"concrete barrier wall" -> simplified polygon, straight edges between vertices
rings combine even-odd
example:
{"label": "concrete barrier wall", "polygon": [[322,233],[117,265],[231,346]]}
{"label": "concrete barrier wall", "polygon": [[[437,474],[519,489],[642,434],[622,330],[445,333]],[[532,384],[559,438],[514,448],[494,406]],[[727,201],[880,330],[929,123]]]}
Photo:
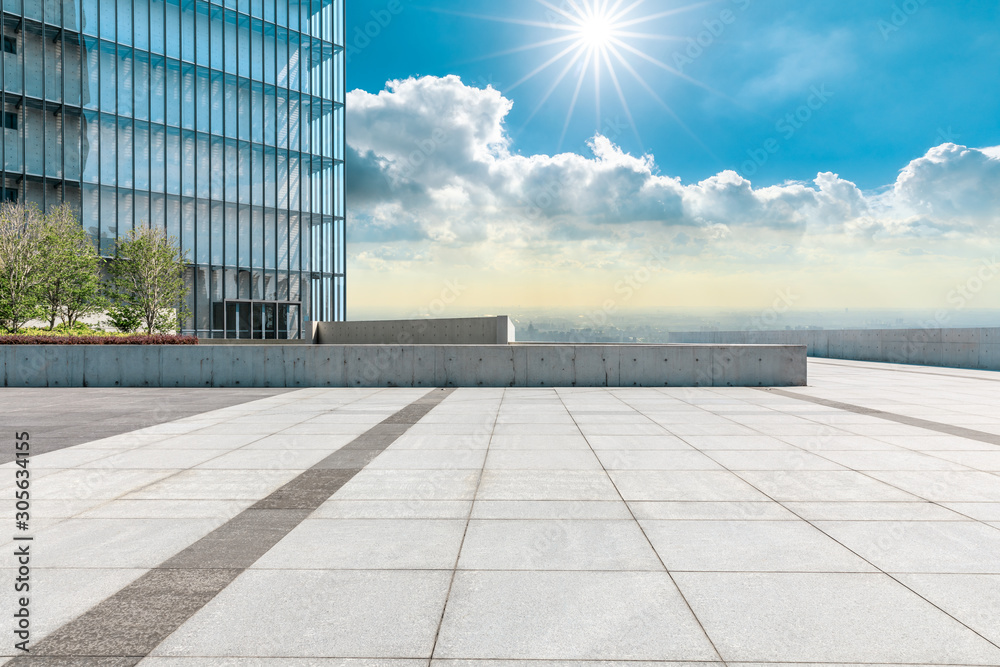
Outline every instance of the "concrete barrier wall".
{"label": "concrete barrier wall", "polygon": [[719,346],[697,345],[636,346],[622,345],[554,345],[483,346],[423,345],[349,346],[330,345],[288,346],[0,346],[3,385],[7,387],[499,387],[574,387],[799,386],[806,384],[806,348],[799,346]]}
{"label": "concrete barrier wall", "polygon": [[316,336],[314,340],[317,344],[356,345],[421,345],[438,344],[461,345],[504,345],[515,342],[514,325],[507,316],[494,317],[353,322],[325,322],[316,324]]}
{"label": "concrete barrier wall", "polygon": [[806,345],[809,356],[827,358],[985,370],[1000,370],[1000,328],[957,329],[808,330],[804,331],[700,332],[670,333],[670,343],[727,344],[755,344]]}

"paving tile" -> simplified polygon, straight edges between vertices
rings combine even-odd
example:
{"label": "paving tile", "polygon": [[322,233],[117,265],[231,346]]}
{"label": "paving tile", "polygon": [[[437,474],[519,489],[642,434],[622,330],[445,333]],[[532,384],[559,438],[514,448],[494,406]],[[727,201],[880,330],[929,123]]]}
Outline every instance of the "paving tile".
{"label": "paving tile", "polygon": [[876,571],[873,567],[814,527],[802,521],[669,521],[643,520],[640,524],[669,571],[865,572]]}
{"label": "paving tile", "polygon": [[624,661],[552,660],[539,661],[533,660],[483,660],[433,659],[429,667],[726,667],[720,662],[646,661]]}
{"label": "paving tile", "polygon": [[692,421],[683,423],[665,421],[660,423],[672,434],[687,439],[691,436],[696,437],[712,437],[755,436],[758,432],[754,429],[727,421],[718,423],[709,423]]}
{"label": "paving tile", "polygon": [[[130,499],[175,500],[258,499],[266,496],[271,492],[299,474],[297,470],[195,470],[191,469],[168,476],[159,474],[124,497]],[[159,481],[154,480],[165,477]]]}
{"label": "paving tile", "polygon": [[880,522],[862,521],[840,522],[821,521],[814,525],[880,568],[889,572],[973,573],[1000,574],[1000,531],[976,522]]}
{"label": "paving tile", "polygon": [[417,471],[405,470],[379,470],[365,469],[346,484],[337,492],[337,499],[406,500],[412,499],[423,500],[471,500],[475,495],[480,473],[472,470],[421,470]]}
{"label": "paving tile", "polygon": [[873,502],[856,501],[852,502],[784,502],[785,507],[809,521],[962,521],[968,518],[943,506],[928,502]]}
{"label": "paving tile", "polygon": [[249,507],[254,502],[248,499],[238,500],[137,500],[120,499],[104,502],[79,514],[80,518],[131,519],[230,519]]}
{"label": "paving tile", "polygon": [[630,520],[480,520],[472,519],[469,524],[458,565],[460,569],[491,570],[663,570],[663,566],[636,523]]}
{"label": "paving tile", "polygon": [[708,450],[706,455],[729,470],[761,470],[780,471],[815,470],[844,470],[843,466],[819,456],[803,451],[752,451]]}
{"label": "paving tile", "polygon": [[464,517],[459,520],[340,519],[310,519],[301,523],[253,565],[254,568],[305,570],[372,569],[451,569],[455,566],[466,525]]}
{"label": "paving tile", "polygon": [[[78,447],[66,447],[58,450],[32,456],[30,464],[35,471],[46,469],[63,469],[81,466],[97,460],[118,455],[131,450],[127,449],[85,449]],[[14,463],[7,463],[0,466],[1,470],[14,470]]]}
{"label": "paving tile", "polygon": [[154,449],[231,450],[242,447],[259,440],[267,435],[266,430],[257,425],[253,432],[245,434],[228,433],[224,434],[209,434],[197,432],[191,434],[170,436],[155,443]]}
{"label": "paving tile", "polygon": [[886,575],[872,574],[726,573],[681,572],[673,574],[682,592],[726,662],[858,663],[983,665],[1000,664],[1000,650]]}
{"label": "paving tile", "polygon": [[841,451],[899,451],[903,449],[880,439],[845,433],[844,435],[821,432],[821,434],[805,436],[784,434],[776,437],[783,441],[810,452],[819,453]]}
{"label": "paving tile", "polygon": [[855,452],[825,452],[823,456],[848,468],[861,471],[907,470],[969,470],[966,466],[936,456],[932,456],[918,452],[904,451],[877,451]]}
{"label": "paving tile", "polygon": [[537,424],[497,423],[493,431],[494,436],[505,435],[515,436],[518,435],[533,436],[548,435],[580,435],[581,431],[574,423],[564,424]]}
{"label": "paving tile", "polygon": [[578,425],[585,436],[618,435],[649,436],[665,436],[670,434],[664,427],[654,423],[625,424],[605,423],[586,423]]}
{"label": "paving tile", "polygon": [[870,476],[907,491],[926,500],[945,502],[1000,502],[1000,476],[978,471],[965,472],[961,471],[878,471],[869,473]]}
{"label": "paving tile", "polygon": [[437,645],[434,658],[529,660],[678,660],[711,661],[719,658],[665,572],[509,572],[469,571],[456,574]]}
{"label": "paving tile", "polygon": [[74,468],[56,471],[45,477],[44,483],[38,482],[38,474],[32,476],[37,480],[32,486],[32,497],[39,500],[52,499],[56,500],[113,499],[142,488],[164,478],[168,478],[178,472],[177,470],[87,470]]}
{"label": "paving tile", "polygon": [[883,483],[864,474],[852,471],[739,471],[739,476],[770,497],[779,501],[914,501],[918,499],[911,494]]}
{"label": "paving tile", "polygon": [[896,577],[905,585],[943,610],[996,644],[1000,644],[1000,575],[958,574],[900,574]]}
{"label": "paving tile", "polygon": [[415,435],[411,432],[407,432],[394,441],[391,445],[393,450],[434,450],[438,449],[453,450],[485,450],[490,448],[490,432],[471,435],[421,434]]}
{"label": "paving tile", "polygon": [[224,518],[198,519],[92,519],[74,518],[63,521],[36,535],[36,540],[45,545],[44,549],[39,549],[31,561],[35,568],[85,568],[95,566],[125,568],[148,568],[156,566],[164,560],[210,532],[224,522]]}
{"label": "paving tile", "polygon": [[752,502],[724,501],[707,502],[691,501],[678,502],[630,501],[628,505],[636,519],[692,521],[800,521],[800,519],[778,503],[768,500]]}
{"label": "paving tile", "polygon": [[602,471],[601,463],[592,451],[580,449],[572,450],[547,449],[549,450],[491,450],[486,458],[485,465],[486,470],[579,470]]}
{"label": "paving tile", "polygon": [[996,522],[1000,522],[1000,502],[991,503],[987,502],[971,502],[967,503],[957,502],[943,502],[942,505],[954,511],[979,521]]}
{"label": "paving tile", "polygon": [[950,435],[939,435],[923,433],[923,435],[911,436],[883,435],[876,436],[883,441],[907,449],[919,451],[952,451],[956,450],[963,451],[979,450],[986,451],[995,451],[996,446],[962,437]]}
{"label": "paving tile", "polygon": [[191,655],[203,656],[292,657],[426,658],[430,656],[452,572],[432,571],[321,571],[247,570],[153,651],[152,656]]}
{"label": "paving tile", "polygon": [[416,499],[404,500],[343,500],[335,497],[321,505],[310,517],[315,518],[340,519],[468,519],[472,505],[472,500],[420,500]]}
{"label": "paving tile", "polygon": [[230,453],[230,449],[159,449],[159,442],[155,445],[139,448],[116,454],[92,461],[80,464],[77,469],[143,469],[147,470],[168,469],[181,469],[193,467],[223,455]]}
{"label": "paving tile", "polygon": [[960,464],[967,467],[982,471],[995,472],[1000,471],[1000,451],[938,451],[933,453],[935,457]]}
{"label": "paving tile", "polygon": [[248,450],[255,449],[266,449],[273,450],[290,449],[294,450],[311,449],[319,449],[329,451],[336,450],[350,442],[354,437],[350,435],[293,435],[277,434],[258,439],[246,445],[244,449]]}
{"label": "paving tile", "polygon": [[402,659],[342,658],[294,658],[290,657],[276,658],[229,658],[215,657],[209,658],[187,657],[147,657],[138,664],[144,667],[284,667],[288,664],[292,667],[427,667],[427,659]]}
{"label": "paving tile", "polygon": [[628,471],[619,470],[608,472],[625,501],[764,501],[769,499],[732,473],[724,471]]}
{"label": "paving tile", "polygon": [[484,470],[476,499],[490,500],[619,500],[620,496],[604,471],[599,472],[564,470],[541,471],[533,470]]}
{"label": "paving tile", "polygon": [[577,433],[570,435],[512,435],[494,434],[489,441],[489,447],[490,451],[513,450],[544,450],[559,449],[563,450],[572,449],[590,451],[590,446],[587,438]]}
{"label": "paving tile", "polygon": [[620,500],[608,501],[558,501],[536,500],[521,501],[515,500],[486,500],[478,499],[472,509],[471,519],[515,519],[578,520],[634,520],[627,505]]}
{"label": "paving tile", "polygon": [[604,467],[609,470],[722,470],[722,466],[701,452],[694,451],[690,450],[597,450],[596,453]]}
{"label": "paving tile", "polygon": [[588,435],[587,440],[593,449],[598,450],[685,450],[691,451],[692,447],[679,437],[672,435]]}
{"label": "paving tile", "polygon": [[776,438],[757,434],[759,435],[707,436],[701,436],[697,435],[683,436],[684,440],[693,447],[700,450],[745,450],[756,451],[761,450],[766,451],[770,450],[779,451],[797,451],[797,448]]}
{"label": "paving tile", "polygon": [[236,470],[240,469],[263,470],[278,470],[282,469],[305,470],[324,458],[329,453],[322,450],[295,450],[289,449],[275,450],[255,449],[257,450],[241,449],[211,459],[197,466],[196,469],[219,469]]}
{"label": "paving tile", "polygon": [[455,450],[418,450],[396,449],[390,447],[369,464],[369,469],[431,469],[452,470],[467,469],[478,470],[482,469],[486,456],[486,450],[469,450],[465,449]]}

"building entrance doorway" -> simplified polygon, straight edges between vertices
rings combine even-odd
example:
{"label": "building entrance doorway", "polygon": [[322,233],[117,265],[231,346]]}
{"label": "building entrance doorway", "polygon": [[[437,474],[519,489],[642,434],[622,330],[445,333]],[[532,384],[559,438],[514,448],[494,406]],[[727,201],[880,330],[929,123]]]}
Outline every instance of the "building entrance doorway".
{"label": "building entrance doorway", "polygon": [[244,339],[301,339],[301,321],[300,316],[301,304],[296,302],[253,301],[245,300],[229,300],[215,304],[215,328],[225,330],[225,338]]}

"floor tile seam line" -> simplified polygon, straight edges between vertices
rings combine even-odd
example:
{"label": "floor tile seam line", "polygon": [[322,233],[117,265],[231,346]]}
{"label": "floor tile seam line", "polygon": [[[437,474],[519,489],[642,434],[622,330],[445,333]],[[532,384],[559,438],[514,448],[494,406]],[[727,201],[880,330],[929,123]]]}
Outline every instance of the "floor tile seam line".
{"label": "floor tile seam line", "polygon": [[[285,434],[287,430],[306,423],[315,417],[307,417],[301,421],[286,425],[281,429],[277,431],[263,435],[247,443],[201,462],[195,466],[186,469],[181,471],[196,469],[221,470],[234,470],[226,468],[201,468],[201,466],[238,451],[242,451],[259,442],[273,436]],[[333,414],[342,408],[364,400],[371,397],[384,390],[378,389],[365,396],[338,406],[329,412]],[[145,445],[135,449],[140,450],[147,448],[157,449],[151,446],[158,443],[150,443],[150,445]],[[288,451],[290,448],[286,448],[273,450],[275,452],[283,451]],[[236,470],[256,470],[253,468],[237,468]],[[196,432],[182,435],[197,435]],[[294,390],[290,393],[295,393],[302,390]],[[300,470],[305,470],[309,468],[303,468]],[[210,438],[212,434],[208,434]]]}
{"label": "floor tile seam line", "polygon": [[[775,499],[750,481],[740,477],[743,481],[751,486],[787,511],[791,513],[810,526],[876,570],[867,574],[883,575],[894,581],[960,625],[981,638],[999,650],[1000,645],[993,641],[906,584],[890,572],[880,567],[834,536],[823,530],[820,526],[816,525],[816,521],[808,519],[798,512],[787,506],[786,502]],[[862,572],[856,574],[866,574]]]}
{"label": "floor tile seam line", "polygon": [[[597,455],[588,437],[580,429],[583,436],[602,469],[606,477],[632,517],[632,520],[640,531],[648,546],[658,561],[680,597],[691,616],[697,624],[703,635],[722,665],[728,667],[727,663],[717,645],[710,635],[685,594],[649,538],[645,529],[637,518],[604,464]],[[611,392],[612,397],[625,405],[629,405],[618,396]],[[569,411],[561,394],[556,390],[557,395],[565,408]],[[572,411],[569,416],[573,417]]]}
{"label": "floor tile seam line", "polygon": [[[114,596],[123,594],[130,589],[136,590],[140,587],[138,583],[158,572],[163,571],[182,571],[187,572],[194,571],[217,570],[221,568],[164,568],[160,566],[176,558],[178,558],[186,551],[193,548],[199,542],[212,533],[231,523],[244,513],[251,509],[248,509],[225,521],[219,526],[197,540],[161,562],[159,566],[155,566],[151,568],[128,568],[146,570],[139,577],[112,594],[93,605],[89,608],[66,622],[55,628],[42,639],[38,643],[35,650],[45,650],[45,643],[50,641],[57,643],[65,640],[59,634],[101,606]],[[264,555],[261,556],[245,566],[239,566],[221,569],[236,571],[234,577],[220,587],[207,597],[201,605],[184,618],[168,632],[162,636],[156,644],[150,647],[142,657],[144,658],[150,655],[160,644],[167,639],[180,627],[195,614],[202,609],[212,600],[216,597],[224,590],[239,576],[245,572]],[[297,523],[289,527],[284,533],[281,539],[285,536],[305,519],[305,517]],[[434,389],[423,396],[432,395],[439,390]],[[441,401],[452,393],[453,389],[440,398]],[[71,659],[77,658],[81,656],[70,655],[65,657]],[[367,395],[368,398],[383,389],[377,391]],[[331,492],[330,497],[341,487]],[[14,659],[18,660],[24,656],[19,656]],[[44,656],[45,654],[36,654],[36,656]]]}
{"label": "floor tile seam line", "polygon": [[[166,476],[149,482],[149,483],[140,486],[136,488],[132,489],[127,492],[117,496],[113,498],[107,499],[106,502],[100,504],[93,508],[88,509],[73,516],[67,518],[77,518],[81,514],[91,511],[93,509],[97,509],[101,507],[104,507],[118,500],[122,499],[126,496],[135,493],[140,492],[148,488],[153,485],[173,478],[195,468],[182,468],[180,469],[176,469],[177,471],[172,474]],[[349,405],[356,402],[364,399],[374,395],[383,390],[379,390],[368,394],[364,397],[360,398],[355,401],[352,401],[343,405]],[[269,397],[261,399],[257,399],[256,401],[251,401],[246,404],[256,403],[256,402],[264,400],[268,400]],[[119,435],[126,435],[133,432],[129,432]],[[71,469],[78,469],[83,470],[83,468],[68,468]],[[295,393],[295,389],[291,392],[285,392],[288,393]],[[165,423],[172,423],[170,422],[162,422]],[[143,449],[141,447],[136,449]],[[243,449],[241,447],[236,449]],[[169,440],[169,435],[168,438],[164,438]],[[101,469],[94,469],[97,470],[103,470]],[[344,406],[338,406],[338,408]],[[269,435],[275,435],[274,433]],[[182,434],[185,435],[190,435],[188,434]],[[263,436],[266,437],[271,437],[269,436]],[[253,441],[258,442],[259,440]],[[86,443],[80,443],[83,444],[88,444]],[[68,448],[66,449],[70,449],[73,447]],[[290,428],[289,426],[285,428]],[[150,444],[155,444],[154,442]],[[231,451],[236,451],[235,449]],[[231,453],[230,451],[226,453]],[[208,413],[203,413],[206,414]],[[139,430],[141,429],[136,429]],[[281,429],[284,430],[286,429]],[[211,532],[213,531],[208,531]]]}
{"label": "floor tile seam line", "polygon": [[482,466],[480,470],[472,500],[469,505],[462,536],[449,581],[437,626],[434,636],[428,660],[429,666],[433,661],[437,649],[444,620],[457,574],[459,570],[458,566],[462,553],[481,485],[493,438],[505,397],[507,393],[507,388],[502,388],[501,396],[489,435]]}
{"label": "floor tile seam line", "polygon": [[[993,382],[1000,382],[1000,378],[988,378],[972,376],[966,376],[928,371],[917,371],[899,368],[886,368],[878,366],[872,367],[859,367],[848,364],[834,363],[822,357],[810,357],[810,362],[822,365],[863,370],[872,370],[884,372],[890,372],[911,374],[925,376],[929,376],[944,377],[961,380],[975,380]],[[956,368],[955,370],[967,370],[981,372],[996,372],[989,369],[960,369]],[[857,363],[882,363],[887,364],[891,362],[859,362]],[[939,367],[942,368],[955,368],[953,367]]]}
{"label": "floor tile seam line", "polygon": [[[988,524],[973,517],[969,516],[945,506],[942,501],[936,501],[929,499],[907,490],[895,484],[877,478],[870,473],[880,471],[868,471],[854,468],[848,465],[840,463],[831,459],[819,450],[813,452],[805,446],[787,443],[793,447],[808,455],[813,455],[828,461],[844,468],[844,471],[829,471],[832,472],[854,472],[879,484],[883,484],[915,498],[922,502],[938,507],[946,511],[953,512],[968,519],[968,520],[983,524]],[[759,472],[751,470],[736,470],[723,465],[724,468],[765,495],[763,491],[740,474],[742,472]],[[881,501],[815,501],[818,502],[883,502]],[[898,501],[890,501],[888,502],[911,503],[917,501],[903,500]],[[791,509],[784,506],[784,502],[771,499],[775,502],[779,502],[786,510],[791,511]],[[792,512],[797,516],[804,519],[798,512]],[[786,502],[811,502],[809,501],[783,501]],[[918,454],[923,454],[920,452],[914,452]],[[969,471],[976,471],[970,468]],[[786,472],[784,471],[773,471],[776,472]],[[953,520],[943,522],[953,522]]]}
{"label": "floor tile seam line", "polygon": [[856,405],[775,388],[761,388],[757,391],[775,394],[794,399],[840,409],[851,413],[866,415],[905,425],[912,426],[926,430],[968,439],[994,445],[1000,445],[1000,435],[975,430],[893,413],[885,411],[866,408]]}

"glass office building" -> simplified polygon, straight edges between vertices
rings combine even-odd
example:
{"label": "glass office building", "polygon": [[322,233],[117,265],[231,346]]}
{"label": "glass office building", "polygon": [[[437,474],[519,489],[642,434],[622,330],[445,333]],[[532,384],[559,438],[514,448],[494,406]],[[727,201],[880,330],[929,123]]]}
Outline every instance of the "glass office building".
{"label": "glass office building", "polygon": [[305,321],[345,319],[344,101],[345,97],[344,0],[2,0],[3,196],[48,206],[68,201],[106,257],[117,239],[141,223],[159,225],[178,239],[192,265],[188,272],[190,317],[183,330],[205,337],[299,338]]}

